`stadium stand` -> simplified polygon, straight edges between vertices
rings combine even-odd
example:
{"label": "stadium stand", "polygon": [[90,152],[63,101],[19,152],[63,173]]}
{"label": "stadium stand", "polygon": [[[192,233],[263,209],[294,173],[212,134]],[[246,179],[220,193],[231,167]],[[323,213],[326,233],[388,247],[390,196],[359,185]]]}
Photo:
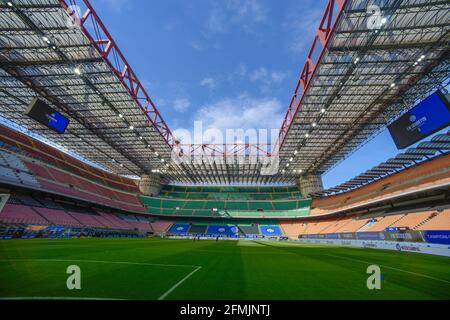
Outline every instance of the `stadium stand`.
{"label": "stadium stand", "polygon": [[227,237],[236,237],[238,233],[238,230],[236,226],[224,225],[209,225],[207,228],[207,233],[205,234],[215,237],[219,236],[220,237],[224,236]]}
{"label": "stadium stand", "polygon": [[419,230],[450,230],[450,209],[445,209],[445,210],[438,212],[437,212],[432,216],[426,219],[421,223],[420,223],[415,227]]}
{"label": "stadium stand", "polygon": [[278,225],[260,225],[260,234],[264,235],[265,236],[278,237],[283,235],[282,231]]}
{"label": "stadium stand", "polygon": [[167,232],[173,223],[172,221],[164,220],[158,220],[150,223],[150,226],[153,232],[157,234],[159,234]]}
{"label": "stadium stand", "polygon": [[49,222],[55,225],[70,226],[76,226],[80,227],[83,226],[82,224],[75,219],[69,214],[62,210],[51,209],[45,208],[32,208]]}
{"label": "stadium stand", "polygon": [[10,204],[6,204],[0,214],[0,221],[7,223],[18,223],[41,224],[47,224],[50,222],[40,215],[30,207],[24,205]]}
{"label": "stadium stand", "polygon": [[114,175],[88,165],[41,142],[17,132],[12,135],[12,130],[0,124],[0,166],[1,170],[0,180],[10,184],[23,185],[42,190],[76,198],[132,212],[143,212],[143,208],[137,197],[139,191],[135,182],[129,179]]}
{"label": "stadium stand", "polygon": [[90,234],[94,233],[103,235],[108,234],[116,236],[126,235],[131,236],[135,236],[139,234],[145,234],[151,231],[148,218],[139,216],[134,214],[126,214],[127,220],[118,214],[97,209],[92,209],[68,203],[58,203],[47,197],[38,197],[25,194],[14,194],[9,197],[8,201],[0,213],[0,223],[3,223],[1,234],[18,232],[22,235],[31,226],[35,226],[38,232],[46,228],[46,233],[50,235],[54,233],[52,227],[59,227],[58,232],[61,234],[66,231],[81,230],[85,233]]}
{"label": "stadium stand", "polygon": [[295,187],[193,187],[165,186],[158,197],[154,197],[140,196],[141,202],[146,208],[147,212],[154,215],[169,216],[216,217],[237,217],[241,218],[258,217],[299,217],[309,215],[309,207],[312,199],[304,199]]}
{"label": "stadium stand", "polygon": [[326,219],[302,221],[294,220],[284,220],[280,221],[280,225],[285,235],[293,239],[303,235],[320,235],[344,233],[351,233],[370,232],[374,233],[392,230],[414,230],[418,231],[435,230],[450,230],[450,208],[435,210],[423,210],[415,212],[407,212],[387,214],[385,213],[378,213],[330,218]]}
{"label": "stadium stand", "polygon": [[450,153],[422,163],[364,186],[355,190],[352,190],[345,193],[318,198],[314,198],[311,207],[311,215],[323,215],[340,212],[351,208],[355,208],[365,206],[374,202],[396,197],[406,194],[437,187],[442,185],[444,186],[450,183]]}
{"label": "stadium stand", "polygon": [[173,234],[183,235],[187,235],[189,231],[190,225],[188,224],[176,223],[172,225],[169,230],[168,233]]}
{"label": "stadium stand", "polygon": [[[0,147],[15,151],[31,158],[39,159],[46,163],[51,165],[56,168],[76,174],[92,181],[97,182],[109,187],[131,192],[137,193],[138,189],[136,183],[131,179],[116,175],[94,167],[48,145],[43,142],[38,140],[0,124]],[[38,170],[42,170],[40,167]]]}

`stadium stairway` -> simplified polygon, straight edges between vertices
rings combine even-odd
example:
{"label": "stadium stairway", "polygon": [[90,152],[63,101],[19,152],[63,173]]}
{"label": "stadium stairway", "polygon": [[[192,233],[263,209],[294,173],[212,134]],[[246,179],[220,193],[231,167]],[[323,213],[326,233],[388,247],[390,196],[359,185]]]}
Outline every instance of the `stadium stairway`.
{"label": "stadium stairway", "polygon": [[363,232],[368,230],[378,221],[370,220],[366,223],[366,224],[356,231],[357,232]]}
{"label": "stadium stairway", "polygon": [[434,218],[438,215],[438,212],[437,211],[432,213],[431,214],[428,218],[424,220],[413,228],[411,229],[416,230],[420,229],[420,227],[424,225]]}

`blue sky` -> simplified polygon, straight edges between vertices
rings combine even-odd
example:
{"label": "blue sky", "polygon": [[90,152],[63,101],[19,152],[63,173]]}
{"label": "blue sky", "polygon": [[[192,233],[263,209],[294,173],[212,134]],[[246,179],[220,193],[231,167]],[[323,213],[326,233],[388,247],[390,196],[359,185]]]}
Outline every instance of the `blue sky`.
{"label": "blue sky", "polygon": [[[325,6],[326,0],[285,0],[281,1],[259,0],[197,0],[193,1],[157,0],[91,0],[92,4],[156,104],[162,115],[172,130],[183,128],[191,130],[195,120],[203,120],[204,126],[217,128],[221,130],[237,128],[279,128],[295,86],[316,29]],[[389,133],[385,131],[334,169],[324,176],[324,186],[329,187],[343,182],[398,153]]]}

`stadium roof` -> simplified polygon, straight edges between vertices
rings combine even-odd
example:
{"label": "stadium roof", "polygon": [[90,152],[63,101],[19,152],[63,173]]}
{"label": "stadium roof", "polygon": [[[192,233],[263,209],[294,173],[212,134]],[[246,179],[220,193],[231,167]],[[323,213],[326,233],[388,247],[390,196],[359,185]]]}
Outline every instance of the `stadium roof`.
{"label": "stadium roof", "polygon": [[[199,163],[177,164],[170,161],[172,148],[176,147],[175,139],[130,65],[87,0],[67,1],[59,0],[0,1],[0,111],[3,116],[117,173],[140,175],[144,173],[160,172],[168,182],[189,183],[292,183],[298,175],[307,173],[324,172],[344,158],[417,101],[448,81],[449,75],[450,5],[448,1],[388,1],[380,10],[385,20],[379,19],[375,27],[367,24],[373,15],[367,13],[368,1],[329,0],[280,132],[278,143],[269,151],[258,145],[209,145],[183,147],[184,154],[221,157],[245,155],[243,162]],[[68,131],[60,136],[22,115],[28,104],[37,95],[44,98],[52,105],[71,119]],[[261,162],[252,163],[250,155],[280,154],[281,168],[276,175],[261,175]],[[72,3],[81,7],[81,20],[77,20]]]}

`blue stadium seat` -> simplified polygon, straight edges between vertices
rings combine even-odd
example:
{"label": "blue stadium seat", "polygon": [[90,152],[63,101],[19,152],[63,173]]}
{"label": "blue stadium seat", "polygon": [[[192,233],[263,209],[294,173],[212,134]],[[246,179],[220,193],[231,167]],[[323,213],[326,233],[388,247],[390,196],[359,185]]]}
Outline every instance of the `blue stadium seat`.
{"label": "blue stadium seat", "polygon": [[279,226],[275,225],[269,225],[267,226],[260,226],[261,234],[265,236],[281,236],[283,235],[281,230]]}
{"label": "blue stadium seat", "polygon": [[169,229],[168,233],[175,234],[183,235],[188,234],[189,229],[190,225],[188,224],[173,224],[171,228]]}
{"label": "blue stadium seat", "polygon": [[207,234],[213,236],[222,236],[233,237],[237,236],[238,232],[238,230],[236,226],[218,225],[210,225],[207,230]]}

